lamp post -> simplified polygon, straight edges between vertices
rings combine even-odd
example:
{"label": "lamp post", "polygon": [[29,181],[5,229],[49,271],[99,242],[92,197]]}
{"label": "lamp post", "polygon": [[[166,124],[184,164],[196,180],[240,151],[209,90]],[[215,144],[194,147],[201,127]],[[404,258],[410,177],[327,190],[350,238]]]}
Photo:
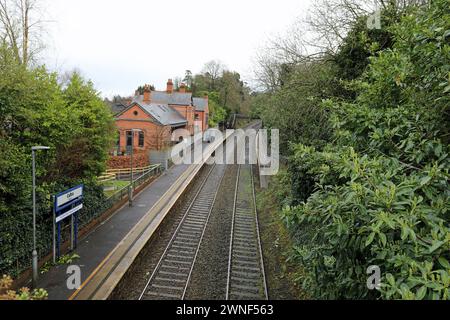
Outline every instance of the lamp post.
{"label": "lamp post", "polygon": [[130,178],[129,197],[129,206],[132,208],[133,204],[134,178],[134,136],[136,132],[141,132],[144,130],[138,129],[131,129],[131,143],[130,162]]}
{"label": "lamp post", "polygon": [[41,146],[32,147],[32,185],[33,191],[32,189],[33,201],[33,240],[32,263],[32,284],[33,288],[36,288],[38,277],[38,256],[36,246],[36,216],[37,212],[36,203],[36,173],[35,156],[35,152],[41,150],[49,150],[49,147]]}
{"label": "lamp post", "polygon": [[133,181],[134,176],[133,171],[134,162],[133,164],[134,152],[134,138],[135,132],[139,131],[135,129],[131,129],[131,145],[130,164],[131,169],[130,172],[130,178],[129,197],[129,206],[132,207],[133,205]]}

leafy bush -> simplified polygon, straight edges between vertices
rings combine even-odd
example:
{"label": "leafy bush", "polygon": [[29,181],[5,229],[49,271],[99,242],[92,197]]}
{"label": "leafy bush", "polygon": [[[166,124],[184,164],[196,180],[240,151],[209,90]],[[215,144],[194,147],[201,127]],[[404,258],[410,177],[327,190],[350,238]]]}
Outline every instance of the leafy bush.
{"label": "leafy bush", "polygon": [[[299,149],[296,155],[299,162],[304,159],[304,171],[319,172],[317,189],[304,204],[283,210],[284,217],[296,235],[297,243],[296,251],[298,259],[311,273],[304,285],[314,290],[318,298],[374,298],[379,295],[366,289],[366,270],[371,264],[380,266],[384,275],[383,298],[449,298],[450,274],[449,264],[450,230],[448,220],[450,194],[448,169],[432,166],[411,173],[409,168],[393,158],[382,157],[372,158],[358,154],[349,146],[335,154],[333,158],[326,152],[316,152],[310,148]],[[333,184],[337,171],[343,184]],[[321,163],[331,162],[328,168]],[[310,159],[321,159],[317,163]]]}
{"label": "leafy bush", "polygon": [[[316,148],[307,146],[301,144],[295,145],[290,146],[293,154],[289,159],[290,184],[292,187],[292,192],[293,196],[290,205],[297,205],[308,200],[308,199],[314,192],[318,190],[318,184],[324,185],[329,183],[340,184],[344,182],[342,177],[339,176],[338,168],[335,167],[335,163],[338,159],[339,155],[332,151],[334,149],[327,146],[322,153],[316,153]],[[325,172],[328,173],[326,177],[320,175]],[[302,156],[298,157],[300,153]]]}
{"label": "leafy bush", "polygon": [[292,191],[290,188],[290,176],[289,172],[282,168],[276,176],[270,182],[270,189],[279,207],[283,207],[292,203]]}
{"label": "leafy bush", "polygon": [[36,289],[31,292],[28,288],[22,288],[17,292],[10,289],[13,282],[11,277],[4,275],[3,278],[0,278],[0,300],[45,300],[48,298],[48,294],[46,290],[42,289]]}
{"label": "leafy bush", "polygon": [[[331,110],[330,121],[334,143],[319,149],[296,144],[292,149],[294,153],[290,160],[295,201],[292,206],[284,208],[283,215],[296,238],[295,257],[308,271],[303,283],[319,298],[376,299],[450,299],[450,195],[449,98],[450,18],[447,0],[437,0],[405,16],[400,23],[392,27],[394,46],[371,58],[368,70],[356,84],[359,89],[358,96],[354,102],[325,101],[324,108]],[[366,270],[370,265],[378,265],[382,272],[382,291],[369,291],[366,286],[367,277]]]}
{"label": "leafy bush", "polygon": [[328,116],[328,110],[320,106],[321,100],[333,96],[334,88],[337,84],[332,76],[333,72],[333,65],[327,62],[314,62],[296,67],[286,76],[285,83],[281,89],[271,96],[263,96],[263,99],[258,99],[258,103],[263,104],[259,108],[260,116],[266,127],[271,128],[279,129],[280,133],[280,151],[284,154],[289,154],[289,147],[290,143],[300,143],[321,146],[325,145],[330,139],[330,129],[327,122]]}
{"label": "leafy bush", "polygon": [[211,128],[216,127],[219,123],[220,122],[224,121],[227,117],[227,110],[223,107],[220,104],[220,97],[218,92],[204,92],[204,94],[202,95],[208,96],[209,102],[208,100],[209,106],[209,117],[208,124]]}
{"label": "leafy bush", "polygon": [[105,205],[102,188],[96,184],[96,177],[104,170],[108,152],[114,140],[114,122],[111,114],[91,82],[83,79],[76,73],[71,76],[65,84],[59,83],[57,74],[50,72],[43,67],[29,68],[19,64],[12,58],[11,49],[0,43],[0,237],[0,273],[5,273],[15,276],[30,266],[32,241],[31,160],[31,147],[37,145],[50,146],[50,150],[36,153],[37,185],[37,250],[43,256],[50,252],[52,236],[52,216],[50,195],[60,192],[80,183],[86,183],[85,209],[81,212],[81,223],[85,224],[98,214]]}

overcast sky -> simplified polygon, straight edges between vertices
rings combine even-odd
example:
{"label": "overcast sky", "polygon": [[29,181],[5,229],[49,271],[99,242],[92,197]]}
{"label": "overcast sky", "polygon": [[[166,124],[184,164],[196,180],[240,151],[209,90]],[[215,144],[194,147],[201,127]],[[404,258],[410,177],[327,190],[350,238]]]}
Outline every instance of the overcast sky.
{"label": "overcast sky", "polygon": [[51,42],[45,54],[45,59],[49,68],[60,71],[70,70],[74,68],[80,69],[84,75],[94,81],[96,88],[105,96],[116,94],[127,95],[133,93],[137,86],[146,83],[153,84],[159,89],[164,89],[168,78],[182,77],[187,69],[197,74],[206,62],[214,59],[222,61],[229,69],[240,72],[244,79],[251,79],[252,61],[257,51],[271,35],[282,33],[300,16],[304,15],[311,0],[194,0],[188,1],[170,0],[47,0],[47,14],[52,21],[47,29]]}

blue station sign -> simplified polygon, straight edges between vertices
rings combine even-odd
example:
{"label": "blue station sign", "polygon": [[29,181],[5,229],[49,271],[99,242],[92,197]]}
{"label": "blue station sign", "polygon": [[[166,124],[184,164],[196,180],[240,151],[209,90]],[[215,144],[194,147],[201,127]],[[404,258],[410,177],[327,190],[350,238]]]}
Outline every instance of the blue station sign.
{"label": "blue station sign", "polygon": [[54,196],[54,208],[53,231],[53,260],[56,261],[56,257],[60,257],[61,231],[61,223],[67,218],[71,217],[71,249],[73,249],[77,246],[78,230],[78,213],[83,207],[83,201],[84,185],[80,185],[60,193]]}
{"label": "blue station sign", "polygon": [[83,197],[84,185],[80,185],[78,186],[70,189],[60,193],[55,196],[55,209],[56,213],[58,213],[68,208],[72,207],[73,204],[82,200]]}

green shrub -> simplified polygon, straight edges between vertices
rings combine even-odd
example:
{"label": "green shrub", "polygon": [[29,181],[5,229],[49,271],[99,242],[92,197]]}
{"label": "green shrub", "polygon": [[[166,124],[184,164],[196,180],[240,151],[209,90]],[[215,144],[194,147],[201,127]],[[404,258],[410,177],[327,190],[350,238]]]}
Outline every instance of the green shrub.
{"label": "green shrub", "polygon": [[[356,101],[343,103],[326,101],[323,108],[331,110],[330,121],[333,132],[333,144],[320,149],[298,145],[293,146],[290,169],[293,174],[294,196],[293,206],[284,208],[283,215],[296,238],[295,257],[308,273],[303,283],[319,298],[375,299],[450,299],[450,187],[449,106],[450,16],[448,12],[448,1],[437,0],[406,15],[399,24],[393,26],[394,46],[372,58],[368,70],[356,84],[359,89]],[[368,276],[365,270],[372,265],[378,265],[382,272],[381,292],[368,290],[366,283]]]}
{"label": "green shrub", "polygon": [[13,281],[11,277],[5,275],[0,278],[0,301],[3,300],[45,300],[48,298],[48,294],[46,290],[42,289],[35,289],[31,291],[27,288],[21,288],[19,291],[11,290],[11,288]]}
{"label": "green shrub", "polygon": [[[394,158],[361,156],[349,147],[337,152],[332,161],[328,152],[316,152],[308,147],[296,153],[298,160],[305,159],[303,170],[309,172],[318,172],[317,191],[310,196],[307,202],[298,206],[284,209],[283,216],[297,236],[296,258],[309,270],[309,277],[304,285],[313,290],[316,296],[322,298],[375,298],[379,295],[366,289],[366,269],[371,265],[380,265],[383,275],[383,298],[449,298],[450,272],[446,261],[450,261],[450,232],[448,217],[450,211],[449,172],[441,166],[430,166],[414,172]],[[332,184],[337,172],[343,184]],[[325,161],[330,163],[330,169],[324,168]],[[309,162],[308,158],[321,159]],[[390,283],[395,279],[395,284]]]}
{"label": "green shrub", "polygon": [[50,196],[84,182],[86,186],[85,208],[80,214],[82,224],[88,223],[94,217],[99,214],[106,205],[101,187],[96,185],[96,177],[104,170],[107,156],[114,139],[114,120],[92,83],[83,79],[75,72],[65,85],[59,83],[57,74],[50,72],[43,67],[27,68],[13,59],[11,49],[0,42],[0,272],[16,276],[31,265],[32,227],[31,147],[37,145],[50,146],[50,150],[36,153],[37,201],[38,210],[37,219],[37,247],[39,255],[44,256],[50,252],[52,237],[52,205]]}
{"label": "green shrub", "polygon": [[272,95],[265,95],[258,97],[256,102],[259,115],[267,128],[272,128],[279,129],[280,135],[280,150],[283,155],[289,155],[290,143],[301,143],[310,145],[321,146],[325,145],[329,141],[331,131],[327,121],[328,117],[328,110],[321,107],[322,99],[328,98],[332,96],[337,84],[333,76],[333,65],[328,62],[313,62],[301,65],[294,69],[286,76],[285,83],[281,89]]}

